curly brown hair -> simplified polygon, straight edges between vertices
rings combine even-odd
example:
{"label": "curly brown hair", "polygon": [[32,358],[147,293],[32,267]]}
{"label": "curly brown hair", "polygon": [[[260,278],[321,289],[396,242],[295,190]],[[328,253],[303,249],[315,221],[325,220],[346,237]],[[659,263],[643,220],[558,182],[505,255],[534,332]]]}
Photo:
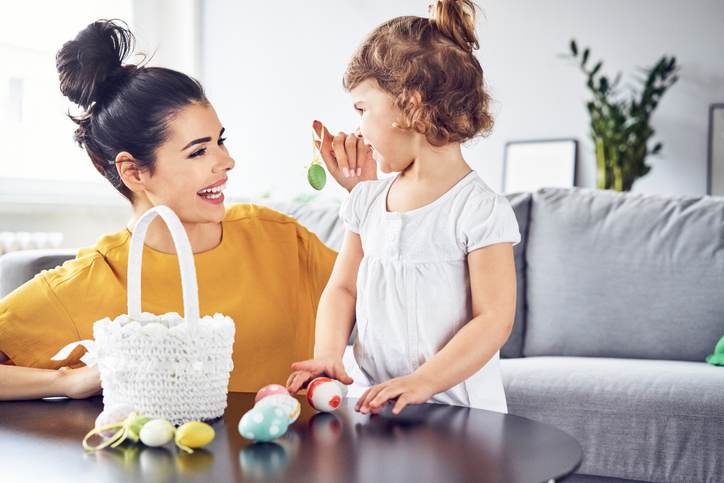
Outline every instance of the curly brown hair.
{"label": "curly brown hair", "polygon": [[[469,0],[437,0],[431,7],[431,19],[405,15],[389,20],[372,31],[359,47],[349,63],[343,78],[344,89],[351,90],[367,79],[375,79],[381,87],[395,97],[395,105],[402,111],[402,118],[396,127],[413,130],[425,135],[430,144],[439,146],[452,142],[463,142],[479,135],[486,135],[492,130],[493,118],[489,111],[491,99],[485,87],[482,67],[473,53],[479,46],[475,30],[475,4]],[[415,97],[422,102],[414,102]]]}

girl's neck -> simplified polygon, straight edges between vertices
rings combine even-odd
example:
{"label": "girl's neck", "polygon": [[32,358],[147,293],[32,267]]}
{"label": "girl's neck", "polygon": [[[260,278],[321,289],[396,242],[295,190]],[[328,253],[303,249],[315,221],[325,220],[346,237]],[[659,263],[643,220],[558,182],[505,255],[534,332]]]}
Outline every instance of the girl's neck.
{"label": "girl's neck", "polygon": [[472,170],[463,157],[460,143],[450,143],[440,147],[432,146],[426,143],[420,143],[417,150],[417,155],[411,164],[401,172],[399,177],[407,182],[420,183],[429,183],[446,185],[451,181],[458,181]]}
{"label": "girl's neck", "polygon": [[[222,224],[213,222],[207,223],[190,223],[182,222],[190,243],[192,251],[195,254],[211,250],[219,245],[221,241],[223,233]],[[144,242],[145,245],[159,252],[171,254],[176,254],[176,249],[169,230],[164,221],[159,216],[150,223]],[[152,207],[150,204],[135,202],[133,208],[133,214],[131,219],[128,224],[129,230],[132,230],[136,222],[146,211]]]}
{"label": "girl's neck", "polygon": [[470,167],[463,158],[460,145],[456,143],[438,147],[427,145],[416,151],[416,155],[413,161],[393,182],[388,192],[386,202],[386,210],[392,212],[408,212],[429,205],[449,191],[462,179],[472,171]]}

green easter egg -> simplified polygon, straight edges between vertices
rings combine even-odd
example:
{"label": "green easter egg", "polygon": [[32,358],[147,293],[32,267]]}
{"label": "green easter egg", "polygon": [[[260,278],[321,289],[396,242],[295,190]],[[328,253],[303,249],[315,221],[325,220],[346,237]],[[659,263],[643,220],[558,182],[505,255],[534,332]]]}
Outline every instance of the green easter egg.
{"label": "green easter egg", "polygon": [[326,183],[326,173],[324,169],[321,165],[317,164],[312,164],[308,170],[308,180],[310,184],[314,189],[319,190],[323,189]]}
{"label": "green easter egg", "polygon": [[269,405],[267,406],[255,407],[243,415],[238,426],[239,432],[244,438],[256,441],[269,442],[282,436],[286,433],[289,423],[287,412],[282,407]]}

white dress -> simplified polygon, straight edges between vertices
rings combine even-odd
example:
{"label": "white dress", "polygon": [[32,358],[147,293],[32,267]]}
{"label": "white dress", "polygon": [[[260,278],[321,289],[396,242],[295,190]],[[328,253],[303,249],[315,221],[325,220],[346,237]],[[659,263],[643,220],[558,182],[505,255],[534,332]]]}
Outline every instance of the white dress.
{"label": "white dress", "polygon": [[[360,235],[364,254],[358,271],[356,313],[357,336],[353,350],[354,358],[348,353],[344,363],[355,382],[350,390],[350,397],[359,397],[367,387],[394,378],[410,374],[444,347],[460,328],[472,319],[472,309],[467,254],[476,249],[502,242],[517,244],[520,240],[518,224],[507,198],[494,192],[475,172],[471,172],[437,200],[423,207],[403,213],[388,212],[386,208],[387,193],[395,178],[358,183],[341,207],[340,215],[347,229]],[[491,410],[506,413],[507,405],[499,367],[499,351],[486,365],[469,378],[446,392],[437,394],[429,401]]]}

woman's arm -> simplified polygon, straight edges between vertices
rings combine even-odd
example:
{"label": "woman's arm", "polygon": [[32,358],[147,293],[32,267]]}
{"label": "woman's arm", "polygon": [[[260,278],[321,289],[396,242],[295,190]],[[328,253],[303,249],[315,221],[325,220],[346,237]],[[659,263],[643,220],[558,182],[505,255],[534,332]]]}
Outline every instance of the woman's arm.
{"label": "woman's arm", "polygon": [[342,360],[355,319],[357,273],[363,256],[360,236],[352,232],[347,232],[340,252],[336,260],[329,280],[321,296],[316,318],[314,360],[297,362],[292,365],[293,374],[288,378],[287,387],[294,394],[309,380],[316,375],[323,374],[336,378],[346,384],[351,384],[352,380],[345,372]]}
{"label": "woman's arm", "polygon": [[363,412],[379,410],[389,400],[397,398],[393,412],[398,413],[408,404],[424,403],[435,394],[445,391],[465,380],[483,367],[503,345],[509,336],[514,322],[516,302],[516,278],[512,244],[500,243],[475,250],[468,255],[472,301],[473,319],[460,329],[444,347],[411,375],[391,380],[369,389],[359,400],[357,408]]}
{"label": "woman's arm", "polygon": [[99,374],[96,367],[84,367],[76,369],[55,370],[24,367],[8,365],[0,365],[0,400],[36,399],[45,397],[60,396],[75,398],[86,398],[99,393],[101,388]]}

